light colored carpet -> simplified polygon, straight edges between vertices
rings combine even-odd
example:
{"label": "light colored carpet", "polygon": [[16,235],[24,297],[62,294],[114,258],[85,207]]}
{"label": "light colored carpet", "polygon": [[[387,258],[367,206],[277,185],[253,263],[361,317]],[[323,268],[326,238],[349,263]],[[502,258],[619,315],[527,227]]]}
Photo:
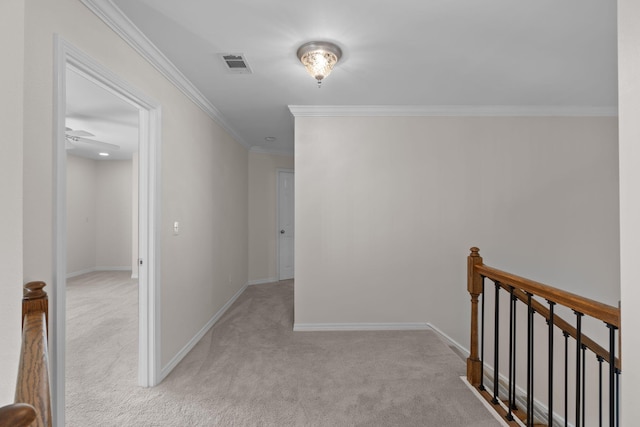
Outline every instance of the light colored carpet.
{"label": "light colored carpet", "polygon": [[[116,291],[107,290],[95,301],[96,309],[85,308],[86,312],[103,311],[91,320],[78,314],[70,316],[67,374],[67,426],[477,426],[500,426],[498,422],[458,377],[465,372],[464,362],[431,331],[339,332],[293,332],[293,282],[287,282],[249,287],[244,293],[194,349],[159,386],[149,389],[135,387],[136,318],[134,309],[116,302],[114,295],[124,293],[125,283]],[[74,298],[87,291],[77,292],[70,283],[68,306],[75,306]],[[126,320],[121,308],[131,311],[132,317]]]}

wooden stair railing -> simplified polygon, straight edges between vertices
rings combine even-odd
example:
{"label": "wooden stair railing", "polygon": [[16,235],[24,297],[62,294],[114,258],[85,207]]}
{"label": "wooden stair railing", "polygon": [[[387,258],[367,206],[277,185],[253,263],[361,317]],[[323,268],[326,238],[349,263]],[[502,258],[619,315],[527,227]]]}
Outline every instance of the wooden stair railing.
{"label": "wooden stair railing", "polygon": [[15,398],[16,403],[0,408],[0,427],[52,427],[52,418],[49,379],[49,369],[47,340],[48,334],[48,297],[43,288],[47,285],[43,282],[30,282],[24,286],[24,294],[22,304],[22,342]]}
{"label": "wooden stair railing", "polygon": [[[599,392],[598,425],[605,425],[602,418],[608,418],[608,426],[619,426],[619,380],[621,369],[620,351],[620,308],[605,304],[484,265],[478,248],[473,247],[468,258],[467,270],[468,290],[471,296],[471,325],[470,354],[467,360],[467,379],[509,424],[531,426],[554,425],[554,330],[560,330],[564,339],[564,367],[560,370],[564,376],[564,400],[562,406],[565,426],[570,422],[579,427],[585,425],[585,357],[588,349],[596,358],[599,368]],[[547,323],[547,345],[548,355],[544,355],[547,366],[547,408],[543,419],[535,419],[534,390],[534,358],[541,355],[535,351],[534,324],[534,314],[541,316]],[[527,310],[527,344],[527,371],[525,396],[519,400],[526,400],[526,408],[518,408],[515,377],[517,348],[516,311],[518,301],[524,303]],[[490,334],[485,328],[485,300],[491,292],[485,289],[485,278],[491,281],[495,290],[493,319],[494,323],[493,350],[494,354],[493,367],[493,391],[486,390],[484,383],[486,375],[485,367],[490,365],[484,360],[485,336]],[[609,331],[609,348],[605,349],[582,332],[582,320],[585,315],[604,322]],[[508,315],[509,321],[508,345],[500,340],[500,291],[506,291],[509,297],[508,313],[502,313],[502,318]],[[568,337],[575,340],[575,358],[572,362],[576,383],[572,384],[573,402],[568,399]],[[555,313],[555,305],[571,309],[576,317],[576,327]],[[501,373],[498,356],[504,352],[504,348],[508,348],[508,377],[506,381],[500,380]],[[608,363],[607,403],[603,406],[603,387],[602,364]],[[516,416],[521,420],[521,424],[515,421]],[[572,403],[572,412],[567,411]]]}

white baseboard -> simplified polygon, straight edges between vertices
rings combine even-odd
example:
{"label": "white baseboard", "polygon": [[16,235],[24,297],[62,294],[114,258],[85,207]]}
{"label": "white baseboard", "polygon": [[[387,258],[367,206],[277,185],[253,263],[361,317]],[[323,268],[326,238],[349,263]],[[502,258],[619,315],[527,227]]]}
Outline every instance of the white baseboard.
{"label": "white baseboard", "polygon": [[430,328],[427,323],[294,323],[293,331],[375,331],[398,330],[429,330]]}
{"label": "white baseboard", "polygon": [[460,353],[466,357],[469,357],[470,351],[441,330],[430,323],[427,323],[429,327],[441,337],[445,341],[450,345],[456,348]]}
{"label": "white baseboard", "polygon": [[[505,427],[509,427],[509,425],[496,411],[486,400],[474,386],[473,387],[463,375],[460,378],[481,402],[494,417],[495,419],[499,421],[501,425]],[[524,424],[518,422],[519,426]]]}
{"label": "white baseboard", "polygon": [[85,274],[100,271],[130,271],[132,270],[131,266],[118,266],[112,267],[96,266],[98,267],[93,267],[69,273],[67,273],[66,278],[71,278]]}
{"label": "white baseboard", "polygon": [[95,268],[89,268],[87,269],[81,270],[69,273],[66,274],[66,278],[72,278],[78,276],[96,271]]}
{"label": "white baseboard", "polygon": [[229,308],[246,289],[249,284],[245,284],[223,307],[216,312],[213,316],[191,340],[177,353],[167,365],[161,369],[159,382],[161,382],[179,363],[193,348]]}
{"label": "white baseboard", "polygon": [[[428,326],[442,338],[446,342],[458,349],[458,351],[466,357],[469,357],[469,350],[429,322]],[[548,409],[544,403],[534,398],[534,418],[537,420],[546,420]],[[494,374],[493,367],[486,362],[484,365],[484,385],[487,390],[493,390],[493,380]],[[526,407],[526,391],[519,386],[516,386],[516,400],[520,407]],[[509,379],[500,373],[498,385],[500,390],[500,395],[504,396],[508,394],[507,385]],[[554,425],[564,425],[564,419],[554,411]],[[460,378],[471,387],[478,395],[481,400],[486,403],[485,399],[479,394],[475,388],[468,384],[466,378],[462,377]],[[574,427],[571,423],[567,423],[569,427]]]}
{"label": "white baseboard", "polygon": [[131,266],[117,266],[111,267],[97,266],[99,267],[95,267],[95,271],[129,271],[133,270]]}
{"label": "white baseboard", "polygon": [[248,283],[249,286],[264,284],[277,282],[279,280],[276,278],[268,278],[264,279],[250,280]]}

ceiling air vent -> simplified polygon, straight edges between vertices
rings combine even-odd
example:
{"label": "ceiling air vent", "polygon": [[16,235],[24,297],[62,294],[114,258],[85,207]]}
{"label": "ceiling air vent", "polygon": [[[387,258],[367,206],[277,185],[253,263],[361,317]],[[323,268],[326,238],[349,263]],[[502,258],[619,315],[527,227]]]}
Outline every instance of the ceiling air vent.
{"label": "ceiling air vent", "polygon": [[252,73],[251,69],[246,59],[243,54],[237,54],[219,54],[220,58],[222,59],[225,64],[226,68],[230,73],[237,74],[248,74]]}

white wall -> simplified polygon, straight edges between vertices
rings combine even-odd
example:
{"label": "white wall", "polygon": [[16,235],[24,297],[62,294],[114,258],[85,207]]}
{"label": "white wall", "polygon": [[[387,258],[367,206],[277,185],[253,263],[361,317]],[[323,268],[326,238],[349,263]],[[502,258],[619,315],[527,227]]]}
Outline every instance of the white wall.
{"label": "white wall", "polygon": [[419,117],[296,117],[296,264],[295,325],[338,323],[411,323],[430,322],[468,348],[469,298],[466,289],[466,257],[471,246],[479,246],[487,264],[616,305],[619,297],[617,125],[615,118]]}
{"label": "white wall", "polygon": [[23,120],[22,113],[24,102],[23,90],[24,52],[24,0],[3,0],[0,4],[0,51],[7,61],[0,69],[0,128],[2,132],[0,139],[0,198],[2,205],[0,212],[0,223],[5,225],[0,236],[0,406],[13,402],[19,355],[21,323],[21,305],[23,278],[22,268],[23,210],[22,202],[23,162]]}
{"label": "white wall", "polygon": [[67,274],[75,274],[92,270],[96,268],[96,229],[97,225],[96,216],[97,184],[96,161],[94,160],[71,155],[67,155]]}
{"label": "white wall", "polygon": [[[200,116],[183,106],[163,109],[163,116],[183,123],[185,127],[173,143],[163,146],[163,227],[162,274],[162,294],[163,362],[168,362],[231,297],[247,283],[248,259],[248,152],[211,120],[204,127]],[[180,235],[173,235],[173,221],[180,221]],[[189,143],[190,149],[185,151],[185,143]]]}
{"label": "white wall", "polygon": [[[52,119],[54,34],[58,34],[162,106],[161,186],[160,259],[160,294],[162,299],[161,322],[161,367],[165,366],[230,298],[246,284],[248,267],[247,205],[248,193],[247,176],[248,154],[246,149],[235,141],[216,123],[77,0],[33,0],[25,3],[24,130],[24,166],[26,171],[24,183],[24,280],[45,280],[55,288],[53,269],[53,147]],[[171,223],[178,219],[182,221],[184,232],[179,236],[173,236]]]}
{"label": "white wall", "polygon": [[96,173],[97,177],[96,198],[96,268],[100,269],[119,268],[131,268],[132,229],[131,219],[132,213],[132,183],[131,179],[132,169],[131,160],[108,160],[106,161],[96,161]]}
{"label": "white wall", "polygon": [[276,216],[277,206],[277,169],[294,169],[293,156],[270,154],[249,151],[249,189],[248,212],[249,228],[249,283],[261,283],[278,280],[277,275],[277,220]]}
{"label": "white wall", "polygon": [[131,269],[133,232],[132,227],[132,195],[133,191],[132,172],[132,162],[128,160],[94,160],[68,155],[67,160],[67,274],[72,275],[89,271],[109,269]]}
{"label": "white wall", "polygon": [[637,385],[640,381],[640,364],[637,363],[640,352],[640,338],[634,329],[640,324],[640,313],[635,303],[640,300],[640,270],[638,266],[640,258],[640,196],[640,49],[640,27],[637,19],[640,14],[640,3],[636,0],[618,0],[619,113],[620,139],[620,172],[621,280],[622,310],[622,370],[621,391],[622,395],[621,410],[622,418],[620,426],[629,426],[637,424]]}

